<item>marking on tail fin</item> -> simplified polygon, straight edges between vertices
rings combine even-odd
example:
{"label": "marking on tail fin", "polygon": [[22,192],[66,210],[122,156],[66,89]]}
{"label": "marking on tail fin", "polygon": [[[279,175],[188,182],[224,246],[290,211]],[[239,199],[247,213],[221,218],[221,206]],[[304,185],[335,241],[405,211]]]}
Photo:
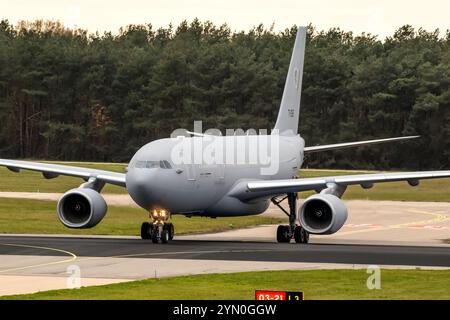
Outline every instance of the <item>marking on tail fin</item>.
{"label": "marking on tail fin", "polygon": [[299,88],[299,72],[298,68],[295,68],[294,71],[294,80],[295,86],[298,90]]}

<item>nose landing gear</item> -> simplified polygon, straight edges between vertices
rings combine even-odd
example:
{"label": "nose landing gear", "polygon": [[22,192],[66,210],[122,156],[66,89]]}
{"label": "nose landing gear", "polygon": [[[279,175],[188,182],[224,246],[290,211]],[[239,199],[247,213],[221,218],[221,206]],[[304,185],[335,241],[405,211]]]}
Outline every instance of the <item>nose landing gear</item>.
{"label": "nose landing gear", "polygon": [[142,223],[141,228],[141,239],[151,239],[153,243],[168,243],[168,241],[173,239],[174,235],[174,227],[172,223],[167,222],[170,218],[170,213],[162,209],[155,209],[150,211],[149,217],[152,219],[152,222],[146,222]]}

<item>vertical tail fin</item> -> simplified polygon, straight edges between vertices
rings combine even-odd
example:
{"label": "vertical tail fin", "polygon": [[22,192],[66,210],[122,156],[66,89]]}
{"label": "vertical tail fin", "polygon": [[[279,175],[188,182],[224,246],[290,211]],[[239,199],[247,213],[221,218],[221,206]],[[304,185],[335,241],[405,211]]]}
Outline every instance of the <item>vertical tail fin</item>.
{"label": "vertical tail fin", "polygon": [[296,135],[298,132],[298,128],[300,105],[302,82],[305,50],[306,36],[306,27],[299,27],[297,34],[286,80],[280,107],[276,123],[274,129],[279,130],[279,134],[286,135]]}

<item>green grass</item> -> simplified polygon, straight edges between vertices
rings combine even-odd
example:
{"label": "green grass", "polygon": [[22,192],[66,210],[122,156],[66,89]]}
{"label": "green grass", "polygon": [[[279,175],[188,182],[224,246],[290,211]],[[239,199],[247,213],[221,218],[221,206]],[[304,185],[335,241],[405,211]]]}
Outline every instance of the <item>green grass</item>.
{"label": "green grass", "polygon": [[[89,229],[70,229],[63,226],[59,221],[56,214],[56,203],[52,201],[26,200],[9,199],[5,198],[0,199],[0,233],[31,233],[54,234],[86,234],[109,235],[139,235],[141,222],[148,220],[147,212],[142,209],[127,207],[121,207],[109,206],[107,215],[96,227]],[[183,216],[173,216],[172,220],[176,229],[176,234],[202,233],[209,232],[217,232],[253,226],[263,224],[277,224],[283,222],[285,219],[256,216],[221,218],[216,219],[197,217],[187,218]]]}
{"label": "green grass", "polygon": [[381,270],[381,289],[368,290],[366,286],[366,282],[369,275],[363,270],[323,270],[279,271],[249,272],[242,273],[201,275],[156,279],[150,279],[117,284],[89,287],[78,289],[55,290],[33,294],[1,297],[1,299],[165,299],[254,299],[255,289],[303,291],[306,299],[450,299],[450,270]]}
{"label": "green grass", "polygon": [[[384,200],[413,201],[437,201],[450,202],[450,179],[439,179],[437,180],[423,180],[418,187],[411,187],[405,182],[399,182],[375,184],[373,188],[367,190],[363,189],[358,185],[349,187],[344,195],[343,199]],[[82,179],[61,176],[55,179],[50,180],[44,179],[40,173],[23,170],[19,173],[14,173],[5,168],[0,167],[0,192],[4,191],[15,192],[63,192],[80,185]],[[368,173],[375,173],[375,171],[357,171],[335,170],[305,170],[300,171],[300,177],[310,177],[329,176]],[[123,172],[126,164],[93,163],[73,162],[58,162],[63,164]],[[102,192],[105,193],[126,193],[126,189],[119,187],[110,185],[106,185]],[[312,194],[314,192],[307,192],[300,194],[303,198]]]}

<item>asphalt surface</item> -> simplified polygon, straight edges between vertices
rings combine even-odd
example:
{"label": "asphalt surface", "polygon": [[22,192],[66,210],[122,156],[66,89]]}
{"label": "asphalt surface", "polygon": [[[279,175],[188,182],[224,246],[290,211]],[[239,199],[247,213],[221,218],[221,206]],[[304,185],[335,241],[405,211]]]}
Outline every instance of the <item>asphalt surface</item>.
{"label": "asphalt surface", "polygon": [[[103,238],[28,237],[16,236],[0,237],[0,255],[66,256],[68,252],[80,257],[111,257],[177,259],[210,260],[259,261],[284,262],[306,262],[329,263],[364,264],[430,266],[450,267],[450,247],[373,245],[333,244],[315,244],[301,245],[293,243],[287,244],[235,241],[174,240],[167,244],[154,244],[149,241],[137,239]],[[49,248],[67,251],[61,252],[50,251]]]}

